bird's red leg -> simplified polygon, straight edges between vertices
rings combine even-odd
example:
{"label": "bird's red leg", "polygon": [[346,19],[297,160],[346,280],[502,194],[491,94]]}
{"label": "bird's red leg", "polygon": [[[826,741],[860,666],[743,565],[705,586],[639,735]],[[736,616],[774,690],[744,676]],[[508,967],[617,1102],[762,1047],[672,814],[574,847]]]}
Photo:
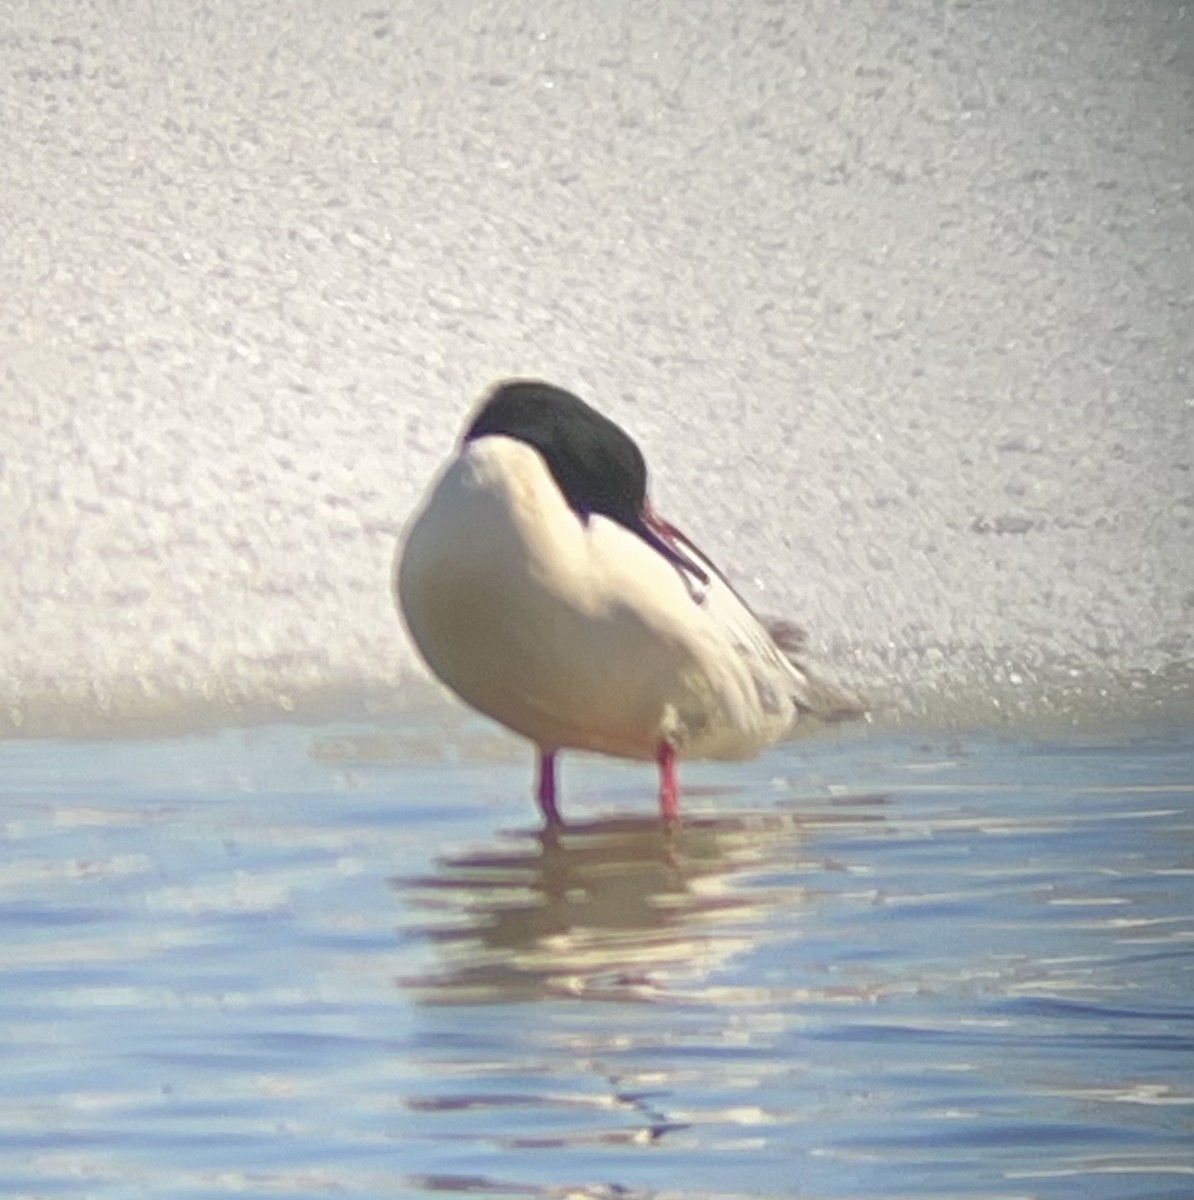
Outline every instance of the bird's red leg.
{"label": "bird's red leg", "polygon": [[555,776],[555,752],[540,750],[538,760],[537,799],[547,825],[556,828],[562,824],[556,801]]}
{"label": "bird's red leg", "polygon": [[656,756],[660,774],[659,800],[661,817],[666,825],[674,824],[679,818],[678,791],[676,768],[676,753],[674,747],[665,741],[660,743]]}

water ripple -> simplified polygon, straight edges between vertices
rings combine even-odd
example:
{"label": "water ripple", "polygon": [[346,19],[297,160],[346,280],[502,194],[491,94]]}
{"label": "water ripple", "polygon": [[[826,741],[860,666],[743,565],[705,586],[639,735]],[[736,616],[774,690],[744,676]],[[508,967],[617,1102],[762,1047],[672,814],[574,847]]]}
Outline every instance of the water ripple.
{"label": "water ripple", "polygon": [[0,870],[0,1191],[18,1195],[447,1195],[737,1200],[746,1196],[1185,1199],[1194,1167],[1188,1063],[1194,1046],[1188,737],[1106,749],[977,738],[948,747],[871,735],[823,746],[786,747],[750,766],[692,768],[685,824],[663,833],[632,769],[594,761],[571,806],[576,821],[557,836],[501,823],[528,809],[524,765],[492,758],[431,769],[386,757],[384,735],[285,728],[153,744],[45,744],[46,777],[37,776],[37,747],[25,744],[3,818],[5,854]]}

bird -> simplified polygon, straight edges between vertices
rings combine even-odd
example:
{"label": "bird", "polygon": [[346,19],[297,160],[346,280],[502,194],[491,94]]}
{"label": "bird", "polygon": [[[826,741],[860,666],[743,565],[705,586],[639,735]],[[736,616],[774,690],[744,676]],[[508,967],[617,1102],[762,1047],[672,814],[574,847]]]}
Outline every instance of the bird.
{"label": "bird", "polygon": [[787,621],[768,628],[692,541],[658,514],[648,495],[648,469],[642,452],[630,434],[579,396],[543,380],[516,378],[492,386],[468,419],[457,450],[434,479],[398,545],[392,579],[393,596],[411,639],[430,671],[465,703],[530,741],[538,751],[536,798],[547,827],[562,827],[556,778],[557,755],[568,749],[656,763],[660,818],[667,827],[679,821],[678,758],[738,760],[751,758],[806,721],[832,722],[860,716],[866,709],[852,693],[819,677],[802,658],[803,632]]}

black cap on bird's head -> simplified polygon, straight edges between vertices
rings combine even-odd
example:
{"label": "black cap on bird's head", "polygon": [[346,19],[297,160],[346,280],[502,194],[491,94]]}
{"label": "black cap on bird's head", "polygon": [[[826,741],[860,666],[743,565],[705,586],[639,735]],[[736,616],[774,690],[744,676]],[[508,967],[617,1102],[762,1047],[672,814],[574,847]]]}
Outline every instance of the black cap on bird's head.
{"label": "black cap on bird's head", "polygon": [[504,436],[524,442],[539,452],[570,507],[585,521],[592,514],[604,515],[636,534],[676,566],[706,584],[709,576],[672,542],[674,538],[686,539],[655,517],[647,501],[647,466],[638,445],[621,427],[570,392],[539,380],[513,380],[500,383],[485,399],[464,435],[465,443],[487,436]]}
{"label": "black cap on bird's head", "polygon": [[596,512],[630,528],[636,528],[646,499],[647,469],[641,450],[624,430],[573,394],[543,381],[515,380],[500,384],[490,393],[465,433],[465,442],[487,435],[502,435],[522,441],[539,451],[571,508],[583,517]]}

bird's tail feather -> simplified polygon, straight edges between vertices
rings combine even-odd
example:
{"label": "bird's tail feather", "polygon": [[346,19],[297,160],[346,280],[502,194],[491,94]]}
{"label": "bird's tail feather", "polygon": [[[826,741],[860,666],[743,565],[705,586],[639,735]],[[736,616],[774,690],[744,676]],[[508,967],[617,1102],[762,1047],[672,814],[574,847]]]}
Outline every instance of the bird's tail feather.
{"label": "bird's tail feather", "polygon": [[808,664],[806,660],[789,656],[799,683],[793,690],[792,697],[802,716],[807,716],[826,723],[835,723],[863,718],[869,710],[865,702],[853,692],[818,675]]}
{"label": "bird's tail feather", "polygon": [[807,657],[808,635],[803,627],[786,618],[763,618],[763,624],[776,646],[793,670],[795,681],[791,696],[802,717],[809,717],[825,723],[834,723],[862,718],[869,713],[869,706],[855,693],[822,677],[809,663]]}

